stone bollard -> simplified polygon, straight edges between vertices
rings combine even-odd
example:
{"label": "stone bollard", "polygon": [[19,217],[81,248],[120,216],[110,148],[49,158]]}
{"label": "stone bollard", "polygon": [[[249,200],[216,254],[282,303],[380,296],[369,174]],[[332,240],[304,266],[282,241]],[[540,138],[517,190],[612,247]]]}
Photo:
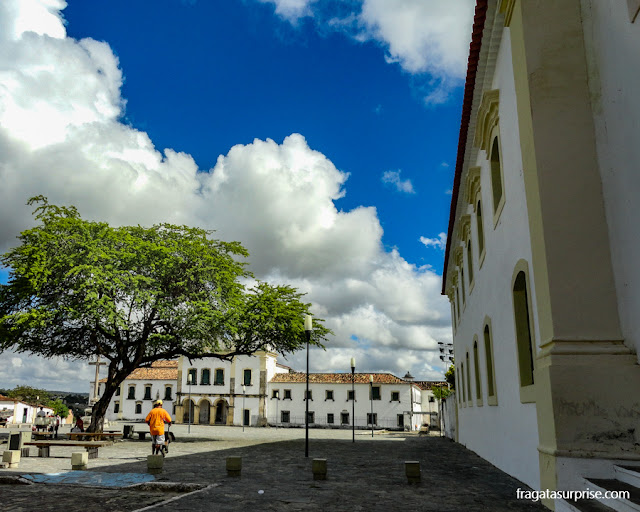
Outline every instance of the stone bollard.
{"label": "stone bollard", "polygon": [[71,462],[72,466],[72,470],[86,470],[88,463],[88,454],[85,450],[85,452],[76,452],[72,453]]}
{"label": "stone bollard", "polygon": [[7,463],[7,467],[10,469],[18,467],[20,461],[20,457],[21,453],[20,450],[5,450],[3,453],[3,457],[2,459],[4,463]]}
{"label": "stone bollard", "polygon": [[148,473],[153,474],[158,474],[162,473],[163,464],[164,458],[162,455],[148,455],[147,458]]}
{"label": "stone bollard", "polygon": [[32,439],[32,432],[20,431],[11,433],[9,437],[8,446],[10,450],[21,450],[25,442],[30,442]]}
{"label": "stone bollard", "polygon": [[419,484],[421,479],[420,461],[405,461],[405,471],[409,484]]}
{"label": "stone bollard", "polygon": [[312,464],[312,468],[313,476],[314,480],[326,480],[327,476],[327,459],[313,459]]}
{"label": "stone bollard", "polygon": [[227,475],[231,477],[240,477],[241,475],[242,462],[242,458],[238,456],[230,456],[226,458],[226,465]]}

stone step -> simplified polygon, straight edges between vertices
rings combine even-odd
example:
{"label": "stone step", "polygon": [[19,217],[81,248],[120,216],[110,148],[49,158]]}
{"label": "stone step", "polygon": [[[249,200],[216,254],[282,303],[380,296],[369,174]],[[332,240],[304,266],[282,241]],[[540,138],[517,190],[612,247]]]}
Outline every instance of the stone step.
{"label": "stone step", "polygon": [[615,510],[596,500],[581,499],[583,500],[571,501],[560,500],[560,504],[556,504],[556,512],[615,512]]}
{"label": "stone step", "polygon": [[599,490],[603,492],[608,491],[629,491],[630,496],[629,499],[619,499],[615,500],[611,499],[607,500],[604,499],[598,500],[618,512],[640,512],[640,488],[634,486],[616,479],[592,479],[585,479],[590,490]]}
{"label": "stone step", "polygon": [[640,466],[620,465],[614,466],[615,475],[616,479],[620,481],[636,487],[640,488]]}

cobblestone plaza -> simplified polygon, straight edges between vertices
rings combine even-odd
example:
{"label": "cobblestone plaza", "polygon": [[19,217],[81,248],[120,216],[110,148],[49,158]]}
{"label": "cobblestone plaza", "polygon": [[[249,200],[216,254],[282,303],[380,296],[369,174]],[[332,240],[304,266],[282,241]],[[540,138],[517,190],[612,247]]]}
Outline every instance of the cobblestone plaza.
{"label": "cobblestone plaza", "polygon": [[[461,446],[441,437],[399,433],[375,433],[372,438],[370,431],[357,431],[354,444],[350,430],[310,430],[309,459],[304,458],[304,429],[247,428],[195,426],[174,426],[177,441],[171,445],[162,473],[155,476],[155,485],[110,488],[102,485],[36,484],[28,485],[0,484],[4,511],[19,512],[67,509],[76,510],[127,511],[144,510],[162,511],[191,510],[303,510],[332,511],[405,510],[446,512],[469,511],[546,510],[542,505],[516,500],[516,489],[526,487]],[[98,458],[90,460],[86,473],[135,474],[147,474],[147,456],[151,451],[149,441],[123,440],[100,450]],[[36,447],[31,447],[31,456],[22,458],[18,469],[0,469],[0,480],[8,481],[8,476],[67,472],[71,470],[71,452],[79,449],[52,447],[50,458],[38,458]],[[409,485],[405,474],[404,461],[419,460],[421,468],[421,484]],[[225,466],[227,456],[242,456],[242,473],[240,478],[227,477]],[[313,458],[327,458],[327,481],[314,481],[311,468]],[[157,489],[163,483],[169,488],[166,492]],[[146,425],[138,424],[136,430],[146,430]],[[199,484],[180,488],[176,484]]]}

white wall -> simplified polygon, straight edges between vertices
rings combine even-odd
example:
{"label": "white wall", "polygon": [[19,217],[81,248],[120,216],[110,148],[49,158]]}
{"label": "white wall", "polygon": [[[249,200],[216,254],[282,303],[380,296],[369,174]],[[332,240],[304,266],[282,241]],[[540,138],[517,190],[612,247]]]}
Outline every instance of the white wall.
{"label": "white wall", "polygon": [[432,391],[429,389],[421,390],[421,397],[422,411],[429,414],[424,414],[422,417],[422,424],[426,423],[431,427],[439,428],[439,403],[435,398]]}
{"label": "white wall", "polygon": [[[224,399],[230,406],[231,402],[229,395],[234,395],[235,407],[229,410],[229,414],[233,413],[233,425],[242,425],[243,413],[243,399],[244,397],[244,409],[250,410],[250,426],[257,425],[260,415],[260,396],[267,393],[260,393],[260,375],[263,358],[266,368],[267,380],[276,373],[276,356],[272,354],[266,355],[262,354],[255,356],[236,356],[233,361],[226,361],[216,358],[205,358],[191,361],[181,359],[182,368],[181,397],[182,402],[188,398],[189,388],[187,382],[188,370],[194,367],[197,371],[197,383],[191,386],[191,399],[197,406],[203,399],[210,402],[212,416],[214,412],[213,406],[220,399]],[[251,385],[245,387],[246,393],[243,397],[243,379],[245,369],[251,369]],[[219,385],[214,384],[216,367],[224,370],[224,385]],[[201,385],[202,369],[210,369],[210,385]],[[231,384],[231,378],[235,380],[232,388]]]}
{"label": "white wall", "polygon": [[[520,404],[518,365],[512,302],[511,283],[515,265],[521,259],[526,260],[532,273],[530,239],[523,173],[509,33],[505,30],[497,57],[496,68],[491,88],[500,90],[499,113],[505,204],[497,224],[494,229],[490,166],[484,151],[478,151],[477,162],[470,162],[470,166],[481,166],[481,188],[486,254],[481,268],[478,259],[478,236],[476,222],[472,207],[468,206],[467,213],[471,214],[471,227],[473,252],[474,288],[470,290],[468,281],[466,255],[464,250],[467,299],[454,336],[454,344],[456,367],[465,362],[465,383],[467,368],[465,353],[469,352],[472,401],[465,406],[459,406],[459,442],[466,446],[504,471],[535,488],[539,488],[538,436],[535,404]],[[491,320],[498,406],[489,406],[487,402],[487,383],[483,331],[485,315]],[[473,361],[473,337],[478,336],[480,378],[484,405],[477,406]],[[540,343],[535,312],[533,322],[536,346]],[[535,305],[534,277],[530,274],[531,300]],[[462,396],[461,381],[457,382],[458,396]],[[459,200],[465,201],[461,193]]]}
{"label": "white wall", "polygon": [[[106,421],[124,420],[135,421],[143,421],[153,407],[153,402],[158,398],[164,401],[163,407],[172,417],[175,420],[173,412],[173,405],[176,394],[177,384],[176,380],[160,380],[156,379],[150,380],[127,379],[121,384],[119,396],[113,395],[105,416]],[[151,385],[151,400],[144,400],[146,385]],[[172,400],[165,400],[165,390],[167,386],[171,386],[171,394]],[[129,386],[135,386],[135,399],[129,399]],[[105,383],[100,383],[98,393],[101,397],[105,387]],[[141,404],[141,413],[135,413],[137,403]],[[119,403],[119,413],[115,412],[115,403]]]}
{"label": "white wall", "polygon": [[640,69],[637,62],[640,51],[640,18],[634,23],[630,22],[626,2],[618,0],[583,0],[582,9],[592,102],[596,131],[598,156],[603,188],[620,316],[625,343],[640,355],[640,317],[637,313],[640,309],[640,237],[638,233],[640,214],[637,203],[640,192]]}
{"label": "white wall", "polygon": [[[380,386],[381,398],[373,401],[373,411],[377,416],[377,428],[398,428],[398,414],[403,415],[405,428],[417,429],[422,421],[419,389],[409,384],[374,384]],[[314,413],[314,426],[344,427],[341,423],[341,412],[349,413],[349,427],[352,423],[352,402],[347,399],[348,393],[352,388],[351,384],[339,383],[310,383],[309,388],[313,397],[309,404],[309,411]],[[281,411],[290,411],[290,425],[304,425],[306,405],[304,398],[306,382],[269,382],[268,419],[270,424],[282,426]],[[371,405],[369,384],[355,384],[355,425],[359,428],[367,428],[367,414],[371,413]],[[391,392],[400,392],[400,401],[391,401]],[[333,390],[334,400],[326,400],[326,390]],[[328,424],[326,416],[330,413],[334,414],[334,425]],[[291,400],[283,399],[286,389],[291,390]],[[279,391],[280,400],[272,398],[274,389]]]}

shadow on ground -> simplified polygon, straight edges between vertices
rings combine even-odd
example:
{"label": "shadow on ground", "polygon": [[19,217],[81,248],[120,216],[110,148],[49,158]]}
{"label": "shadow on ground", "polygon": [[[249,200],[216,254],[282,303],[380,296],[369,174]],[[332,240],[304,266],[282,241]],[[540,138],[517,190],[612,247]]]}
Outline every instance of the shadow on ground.
{"label": "shadow on ground", "polygon": [[[210,449],[187,455],[173,455],[176,443],[165,460],[163,473],[157,476],[157,481],[217,484],[203,491],[186,495],[175,501],[153,507],[153,511],[244,510],[392,511],[403,510],[448,512],[487,511],[496,512],[517,510],[528,511],[546,511],[542,505],[516,500],[516,489],[527,487],[460,445],[443,438],[431,437],[397,436],[374,440],[360,437],[354,442],[342,440],[310,440],[310,458],[304,458],[304,440],[281,441],[221,450]],[[151,495],[139,491],[121,490],[108,497],[101,489],[99,498],[93,489],[75,488],[76,504],[82,504],[82,509],[94,509],[86,504],[97,499],[101,506],[95,510],[114,511],[131,511],[161,500],[157,494]],[[145,460],[95,468],[101,472],[139,473],[147,471]],[[419,485],[407,485],[403,462],[408,460],[419,460],[423,478]],[[328,462],[328,480],[314,482],[311,470],[312,458],[326,458]],[[226,456],[242,456],[242,476],[237,478],[226,477]],[[188,440],[192,446],[205,442],[210,446],[212,441],[197,438]],[[56,486],[56,509],[61,507]],[[38,511],[50,510],[38,504]],[[8,507],[12,511],[32,510]],[[43,491],[43,496],[52,496],[51,492]]]}

